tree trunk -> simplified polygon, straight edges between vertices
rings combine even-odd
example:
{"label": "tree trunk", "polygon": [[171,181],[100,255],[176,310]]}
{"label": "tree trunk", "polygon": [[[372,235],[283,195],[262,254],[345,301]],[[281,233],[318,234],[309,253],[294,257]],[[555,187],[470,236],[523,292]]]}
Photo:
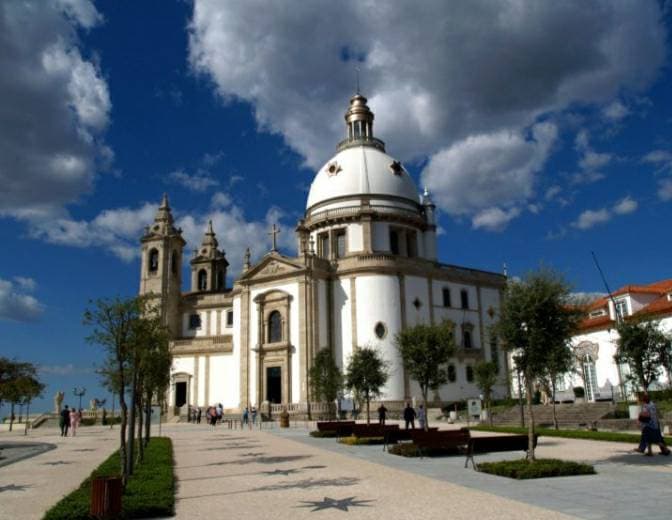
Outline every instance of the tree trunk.
{"label": "tree trunk", "polygon": [[552,391],[552,399],[553,419],[554,429],[559,431],[559,426],[557,417],[556,404],[556,384],[555,379],[554,377],[551,383]]}
{"label": "tree trunk", "polygon": [[152,409],[151,405],[152,401],[152,394],[153,393],[149,392],[145,397],[145,434],[144,439],[145,445],[148,445],[150,439],[151,429],[151,413]]}
{"label": "tree trunk", "polygon": [[9,430],[10,432],[13,431],[14,415],[15,408],[15,404],[13,401],[10,406],[10,417]]}
{"label": "tree trunk", "polygon": [[528,445],[527,460],[531,462],[535,461],[534,432],[534,419],[532,403],[533,403],[533,386],[531,378],[526,375],[525,377],[526,381],[526,396],[528,415]]}
{"label": "tree trunk", "polygon": [[489,392],[487,393],[486,394],[486,408],[488,415],[488,423],[491,428],[493,425],[493,419],[491,409],[491,393]]}
{"label": "tree trunk", "polygon": [[126,431],[128,423],[128,414],[127,405],[124,396],[125,390],[123,386],[120,392],[120,399],[119,403],[121,412],[120,431],[120,450],[122,482],[125,488],[128,478],[127,453],[127,444]]}
{"label": "tree trunk", "polygon": [[134,372],[131,388],[131,400],[128,433],[127,460],[127,472],[129,476],[133,474],[134,458],[135,427],[136,402],[137,398],[136,394],[137,390],[137,374]]}
{"label": "tree trunk", "polygon": [[427,400],[428,388],[424,386],[424,389],[421,389],[422,393],[423,401],[423,407],[425,416],[424,427],[424,431],[428,431],[428,421],[427,404]]}
{"label": "tree trunk", "polygon": [[370,397],[368,393],[366,395],[366,407],[367,421],[367,425],[371,424],[370,423]]}
{"label": "tree trunk", "polygon": [[138,443],[138,462],[144,461],[144,448],[145,446],[143,438],[144,415],[142,409],[143,404],[143,400],[141,398],[137,405],[138,423],[137,433]]}

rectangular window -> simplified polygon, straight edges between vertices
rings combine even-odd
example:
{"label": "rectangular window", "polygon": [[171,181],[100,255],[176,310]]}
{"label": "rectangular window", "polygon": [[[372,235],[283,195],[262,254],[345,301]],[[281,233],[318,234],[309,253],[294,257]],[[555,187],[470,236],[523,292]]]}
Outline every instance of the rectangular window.
{"label": "rectangular window", "polygon": [[469,365],[466,368],[466,378],[467,382],[472,383],[474,380],[474,374],[473,367]]}
{"label": "rectangular window", "polygon": [[226,327],[228,328],[233,327],[233,321],[234,317],[232,309],[226,312]]}
{"label": "rectangular window", "polygon": [[346,254],[346,233],[345,229],[336,230],[335,241],[336,242],[335,246],[336,258],[343,258]]}
{"label": "rectangular window", "polygon": [[189,329],[193,330],[200,329],[201,327],[201,319],[200,314],[196,313],[194,314],[190,314],[189,319]]}
{"label": "rectangular window", "polygon": [[390,232],[390,249],[391,253],[395,255],[399,255],[400,253],[399,240],[399,233],[397,230],[391,229]]}
{"label": "rectangular window", "polygon": [[628,309],[627,302],[626,298],[621,300],[617,300],[615,303],[617,316],[624,317],[628,316]]}
{"label": "rectangular window", "polygon": [[408,231],[406,237],[407,235],[407,257],[417,257],[417,233]]}
{"label": "rectangular window", "polygon": [[495,363],[496,371],[499,375],[500,370],[499,351],[497,340],[497,337],[493,334],[490,338],[490,349],[491,361]]}
{"label": "rectangular window", "polygon": [[443,288],[442,290],[443,302],[443,306],[446,307],[450,307],[451,305],[451,296],[450,289],[448,288]]}
{"label": "rectangular window", "polygon": [[328,233],[323,233],[318,236],[318,255],[323,258],[329,258],[330,254],[329,241],[329,237]]}
{"label": "rectangular window", "polygon": [[448,374],[448,381],[452,383],[456,381],[456,370],[455,365],[450,364],[448,367],[447,376]]}
{"label": "rectangular window", "polygon": [[463,289],[460,294],[461,298],[461,308],[464,309],[469,309],[469,298],[467,290]]}
{"label": "rectangular window", "polygon": [[472,338],[471,331],[467,330],[464,330],[463,335],[463,345],[465,349],[471,349],[473,345],[472,344]]}

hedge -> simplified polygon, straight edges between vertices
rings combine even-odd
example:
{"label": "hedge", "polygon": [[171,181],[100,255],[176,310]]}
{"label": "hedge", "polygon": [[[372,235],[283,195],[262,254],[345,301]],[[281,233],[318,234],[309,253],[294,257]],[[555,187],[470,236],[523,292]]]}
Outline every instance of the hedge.
{"label": "hedge", "polygon": [[[415,444],[411,443],[399,443],[388,448],[388,452],[391,454],[407,457],[420,457],[420,454]],[[432,448],[430,449],[424,449],[421,455],[430,457],[435,456],[455,455],[460,453],[459,449],[456,448],[452,449],[444,449]]]}
{"label": "hedge", "polygon": [[517,479],[527,479],[596,474],[594,467],[592,465],[555,459],[538,459],[532,462],[525,459],[518,460],[480,463],[478,466],[478,471],[485,473]]}
{"label": "hedge", "polygon": [[[640,435],[636,434],[581,430],[558,430],[546,428],[535,428],[535,432],[541,436],[579,439],[612,442],[635,443],[639,443],[640,439]],[[500,427],[476,426],[469,429],[477,431],[483,431],[518,434],[528,434],[527,428],[513,427]],[[669,437],[664,440],[669,443]]]}
{"label": "hedge", "polygon": [[323,431],[315,430],[316,431],[312,431],[308,434],[312,437],[317,438],[333,438],[337,437],[337,432],[334,430]]}
{"label": "hedge", "polygon": [[[127,519],[134,518],[149,518],[174,516],[175,479],[173,469],[173,453],[171,439],[162,437],[151,439],[145,450],[145,459],[143,463],[136,466],[133,474],[128,482],[122,498],[123,513],[119,518]],[[45,514],[44,520],[90,520],[89,512],[91,489],[91,480],[96,477],[118,476],[120,467],[119,452],[116,451],[98,467],[91,474],[77,489],[62,499]]]}
{"label": "hedge", "polygon": [[384,443],[384,437],[363,437],[349,436],[347,437],[343,437],[338,440],[339,443],[353,446],[358,445],[375,445]]}

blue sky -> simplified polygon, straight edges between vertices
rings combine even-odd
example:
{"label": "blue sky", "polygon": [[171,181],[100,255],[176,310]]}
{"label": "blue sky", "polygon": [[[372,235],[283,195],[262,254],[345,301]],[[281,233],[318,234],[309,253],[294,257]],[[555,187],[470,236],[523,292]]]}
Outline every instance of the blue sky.
{"label": "blue sky", "polygon": [[544,263],[563,272],[578,292],[604,290],[589,253],[596,251],[612,287],[669,278],[672,248],[667,229],[672,217],[672,96],[669,56],[670,2],[423,2],[422,8],[411,2],[310,2],[297,9],[293,2],[92,2],[85,0],[9,2],[0,5],[0,238],[4,251],[0,261],[0,354],[37,362],[48,385],[42,408],[59,388],[71,394],[73,385],[85,385],[90,397],[106,397],[92,371],[101,353],[87,342],[81,316],[91,298],[135,294],[138,287],[138,237],[165,191],[192,249],[211,218],[235,276],[248,245],[258,259],[269,248],[268,227],[277,221],[284,252],[294,254],[293,227],[303,211],[313,172],[331,157],[344,131],[343,114],[355,87],[355,69],[360,68],[362,91],[376,115],[374,131],[421,185],[428,185],[440,210],[439,256],[443,262],[497,271],[506,263],[510,274],[519,275]]}

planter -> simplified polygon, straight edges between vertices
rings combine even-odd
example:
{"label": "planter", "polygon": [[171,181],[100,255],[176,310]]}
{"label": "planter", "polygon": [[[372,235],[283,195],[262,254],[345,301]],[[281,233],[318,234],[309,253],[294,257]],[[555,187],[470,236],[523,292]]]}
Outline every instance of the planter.
{"label": "planter", "polygon": [[641,406],[639,405],[630,405],[628,406],[629,414],[629,418],[632,419],[638,419],[640,411],[641,411]]}

